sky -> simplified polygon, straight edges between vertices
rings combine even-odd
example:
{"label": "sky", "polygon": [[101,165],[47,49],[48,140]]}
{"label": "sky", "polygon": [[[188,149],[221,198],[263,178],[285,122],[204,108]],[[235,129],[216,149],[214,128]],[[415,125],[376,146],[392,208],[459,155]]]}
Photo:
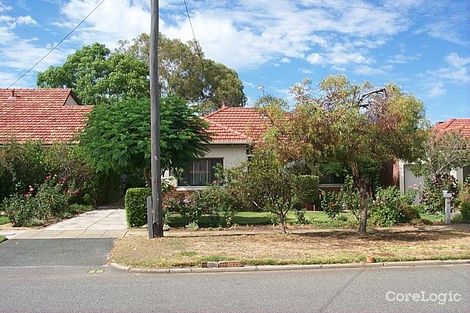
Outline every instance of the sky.
{"label": "sky", "polygon": [[[470,0],[390,0],[372,1],[350,0],[235,0],[200,1],[187,0],[196,38],[200,43],[205,56],[235,69],[243,83],[249,106],[264,93],[292,100],[289,90],[294,84],[309,78],[316,85],[329,74],[344,74],[357,83],[369,81],[378,87],[391,82],[399,85],[405,92],[414,94],[425,103],[427,117],[432,123],[454,117],[470,117]],[[101,1],[95,0],[0,0],[0,87],[7,87],[54,46]],[[103,4],[66,40],[32,71],[16,83],[14,87],[34,87],[37,73],[52,65],[61,65],[67,56],[84,45],[98,41],[113,49],[121,39],[131,39],[150,29],[149,0],[105,0]],[[165,35],[185,41],[193,39],[183,0],[160,0],[160,29]]]}

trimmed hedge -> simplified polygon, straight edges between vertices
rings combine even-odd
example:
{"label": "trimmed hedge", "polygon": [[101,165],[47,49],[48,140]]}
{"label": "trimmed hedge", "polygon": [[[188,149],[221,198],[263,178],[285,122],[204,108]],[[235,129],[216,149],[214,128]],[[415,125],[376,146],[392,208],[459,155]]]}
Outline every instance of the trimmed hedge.
{"label": "trimmed hedge", "polygon": [[125,200],[125,206],[127,222],[130,227],[139,227],[147,224],[147,209],[146,205],[147,201],[147,197],[151,195],[151,188],[131,188],[126,191]]}

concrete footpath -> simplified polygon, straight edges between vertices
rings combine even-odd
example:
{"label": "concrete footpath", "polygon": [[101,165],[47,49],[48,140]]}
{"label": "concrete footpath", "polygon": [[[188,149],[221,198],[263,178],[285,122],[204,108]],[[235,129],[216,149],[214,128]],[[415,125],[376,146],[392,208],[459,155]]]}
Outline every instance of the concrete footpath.
{"label": "concrete footpath", "polygon": [[44,228],[35,229],[29,228],[16,228],[0,229],[0,235],[3,235],[10,239],[55,239],[98,238],[120,238],[126,235],[127,231],[127,227],[124,209],[103,209],[86,212],[78,216],[49,226]]}

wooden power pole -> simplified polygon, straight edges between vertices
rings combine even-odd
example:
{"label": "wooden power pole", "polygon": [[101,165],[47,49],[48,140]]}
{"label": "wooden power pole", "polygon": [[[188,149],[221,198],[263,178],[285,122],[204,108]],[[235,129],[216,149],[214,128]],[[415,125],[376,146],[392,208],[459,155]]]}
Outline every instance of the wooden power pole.
{"label": "wooden power pole", "polygon": [[158,48],[159,26],[159,0],[151,0],[151,25],[150,48],[150,80],[151,126],[151,181],[152,197],[147,206],[149,238],[163,237],[163,225],[161,172],[160,151],[160,107],[159,98],[160,96],[158,80]]}

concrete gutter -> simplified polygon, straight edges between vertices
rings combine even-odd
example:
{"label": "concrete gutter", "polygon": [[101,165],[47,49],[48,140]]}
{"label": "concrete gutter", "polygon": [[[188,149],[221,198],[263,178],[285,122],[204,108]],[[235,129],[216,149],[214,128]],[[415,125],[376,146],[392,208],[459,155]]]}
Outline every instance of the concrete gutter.
{"label": "concrete gutter", "polygon": [[470,259],[466,259],[462,260],[440,260],[418,261],[396,262],[359,263],[337,264],[324,264],[302,265],[263,265],[255,266],[233,267],[205,268],[192,267],[182,268],[157,268],[159,269],[145,268],[131,267],[111,262],[110,266],[116,269],[133,273],[173,274],[182,273],[210,273],[233,272],[245,272],[278,271],[325,269],[340,269],[363,268],[383,268],[406,267],[431,266],[442,265],[455,265],[470,264]]}

